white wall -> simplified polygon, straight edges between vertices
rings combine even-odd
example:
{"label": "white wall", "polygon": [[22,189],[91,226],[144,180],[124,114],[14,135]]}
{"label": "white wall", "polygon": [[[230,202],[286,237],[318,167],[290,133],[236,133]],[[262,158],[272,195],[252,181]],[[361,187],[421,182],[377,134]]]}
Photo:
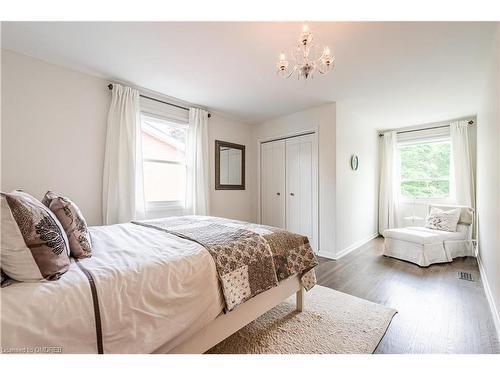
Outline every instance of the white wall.
{"label": "white wall", "polygon": [[22,189],[41,199],[48,189],[70,197],[80,206],[89,224],[101,224],[102,174],[107,111],[109,104],[109,94],[106,81],[2,49],[2,141],[1,145],[2,163],[2,191]]}
{"label": "white wall", "polygon": [[[379,168],[378,153],[378,133],[373,125],[367,123],[360,117],[355,108],[344,102],[336,102],[336,211],[337,217],[336,224],[336,258],[358,247],[365,242],[377,236],[378,216],[378,183],[379,179],[378,172]],[[359,169],[355,171],[351,170],[350,160],[353,154],[357,155],[359,160]]]}
{"label": "white wall", "polygon": [[[256,222],[256,212],[254,203],[256,199],[255,195],[256,177],[255,179],[256,150],[252,141],[252,126],[227,118],[222,114],[215,112],[209,120],[210,158],[211,181],[210,192],[210,215],[215,216],[225,217],[252,222]],[[246,165],[245,172],[246,190],[215,190],[215,140],[218,140],[245,145],[246,149]]]}
{"label": "white wall", "polygon": [[485,88],[483,102],[477,117],[477,204],[478,226],[479,255],[488,287],[497,310],[496,319],[499,324],[498,310],[500,312],[500,150],[500,32],[500,24],[497,23],[496,34],[492,48],[490,66]]}
{"label": "white wall", "polygon": [[[268,121],[254,126],[253,130],[254,144],[254,149],[257,153],[259,149],[258,141],[268,139],[276,138],[305,130],[318,129],[319,141],[318,147],[319,157],[319,247],[320,255],[333,257],[336,249],[335,242],[335,176],[336,170],[335,137],[336,109],[335,103],[320,106]],[[258,189],[256,189],[256,197],[258,197]]]}
{"label": "white wall", "polygon": [[[102,177],[107,115],[111,95],[107,88],[108,80],[81,73],[2,49],[2,92],[1,187],[2,191],[22,189],[40,199],[48,188],[69,197],[79,205],[90,225],[99,225],[102,221]],[[214,113],[209,122],[211,190],[211,214],[246,220],[255,221],[254,195],[255,177],[255,149],[250,142],[251,127],[225,118],[223,114]],[[247,148],[247,189],[243,191],[214,191],[214,143],[215,139],[245,144]]]}

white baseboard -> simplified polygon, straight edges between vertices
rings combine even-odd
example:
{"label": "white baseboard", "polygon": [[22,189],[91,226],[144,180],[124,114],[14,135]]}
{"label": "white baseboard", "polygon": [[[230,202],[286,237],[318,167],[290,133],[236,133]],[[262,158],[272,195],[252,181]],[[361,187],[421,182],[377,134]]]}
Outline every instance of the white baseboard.
{"label": "white baseboard", "polygon": [[339,252],[334,255],[332,259],[337,260],[345,256],[351,252],[357,249],[368,242],[375,238],[379,236],[379,235],[378,231],[368,237],[349,246],[345,248]]}
{"label": "white baseboard", "polygon": [[500,337],[500,316],[487,279],[485,270],[480,256],[478,254],[477,258],[480,274],[484,289],[489,305],[492,315],[495,327],[497,332],[497,336]]}
{"label": "white baseboard", "polygon": [[332,260],[336,259],[335,256],[335,254],[328,252],[323,252],[320,250],[316,255],[321,257],[324,258],[330,259]]}

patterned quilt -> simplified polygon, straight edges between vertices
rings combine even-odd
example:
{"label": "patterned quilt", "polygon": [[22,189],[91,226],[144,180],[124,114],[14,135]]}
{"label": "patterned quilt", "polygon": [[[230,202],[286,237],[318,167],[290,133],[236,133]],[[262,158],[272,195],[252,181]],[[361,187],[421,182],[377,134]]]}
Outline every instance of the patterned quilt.
{"label": "patterned quilt", "polygon": [[261,293],[273,287],[277,286],[279,282],[295,274],[299,274],[303,285],[306,290],[310,289],[317,283],[313,268],[318,264],[307,237],[272,227],[214,217],[198,216],[183,216],[144,221],[136,221],[132,223],[163,231],[197,242],[208,250],[215,262],[226,305],[226,312],[233,310],[236,306]]}

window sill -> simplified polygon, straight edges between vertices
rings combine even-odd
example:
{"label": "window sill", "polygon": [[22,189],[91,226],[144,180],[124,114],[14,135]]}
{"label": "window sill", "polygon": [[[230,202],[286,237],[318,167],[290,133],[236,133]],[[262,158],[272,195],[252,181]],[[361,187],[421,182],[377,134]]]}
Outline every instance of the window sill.
{"label": "window sill", "polygon": [[454,205],[455,201],[451,198],[447,197],[448,198],[416,198],[415,200],[411,199],[403,198],[405,199],[400,199],[399,204],[401,210],[406,210],[405,213],[410,214],[412,213],[407,210],[412,210],[412,206],[420,214],[416,216],[427,216],[427,211],[425,212],[421,211],[423,207],[429,208],[427,207],[434,205]]}
{"label": "window sill", "polygon": [[400,197],[399,201],[404,203],[423,202],[452,202],[453,200],[452,198],[448,197],[436,197],[422,198],[418,198]]}
{"label": "window sill", "polygon": [[185,207],[183,202],[179,201],[173,201],[169,202],[147,202],[145,207],[146,215],[146,219],[152,219],[164,217],[177,216],[182,216],[191,214],[190,210]]}
{"label": "window sill", "polygon": [[180,201],[149,201],[151,202],[146,202],[146,211],[158,211],[173,210],[177,210],[184,209],[185,207],[184,202]]}

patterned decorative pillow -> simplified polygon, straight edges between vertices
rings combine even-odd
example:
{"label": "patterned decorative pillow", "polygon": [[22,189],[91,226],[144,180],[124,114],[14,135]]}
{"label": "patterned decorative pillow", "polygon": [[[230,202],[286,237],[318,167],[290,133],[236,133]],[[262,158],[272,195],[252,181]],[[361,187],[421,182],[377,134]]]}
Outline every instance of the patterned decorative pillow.
{"label": "patterned decorative pillow", "polygon": [[446,231],[451,232],[456,232],[457,226],[460,216],[460,208],[445,211],[435,207],[432,207],[430,212],[426,219],[425,227],[431,229]]}
{"label": "patterned decorative pillow", "polygon": [[50,191],[48,191],[41,202],[50,209],[54,213],[64,229],[69,241],[71,255],[76,258],[84,258],[91,257],[91,239],[84,216],[76,204],[66,197],[61,197]]}
{"label": "patterned decorative pillow", "polygon": [[68,239],[61,225],[53,213],[40,202],[29,194],[19,191],[8,193],[1,193],[1,259],[2,269],[6,275],[15,280],[31,282],[43,280],[56,280],[69,269],[70,264]]}

